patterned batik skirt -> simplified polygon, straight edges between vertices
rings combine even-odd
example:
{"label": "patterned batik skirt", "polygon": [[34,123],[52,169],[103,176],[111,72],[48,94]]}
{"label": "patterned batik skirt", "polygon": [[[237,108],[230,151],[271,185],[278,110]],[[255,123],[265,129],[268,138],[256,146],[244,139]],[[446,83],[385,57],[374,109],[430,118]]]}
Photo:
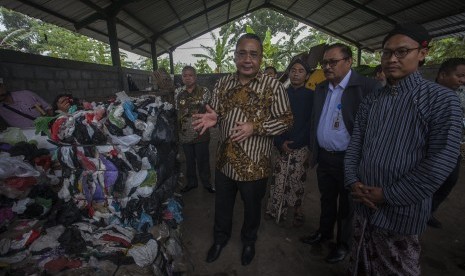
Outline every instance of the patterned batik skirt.
{"label": "patterned batik skirt", "polygon": [[280,213],[280,217],[286,217],[288,206],[297,207],[302,205],[304,194],[304,187],[307,177],[307,170],[309,167],[309,152],[308,147],[302,147],[304,148],[294,150],[291,154],[280,154],[277,158],[274,169],[274,180],[270,187],[270,193],[267,205],[266,213],[276,218]]}
{"label": "patterned batik skirt", "polygon": [[394,276],[421,275],[419,259],[421,250],[418,235],[401,235],[382,229],[373,226],[368,223],[362,217],[355,215],[354,220],[354,240],[351,254],[349,262],[349,269],[348,274],[361,276],[365,275]]}

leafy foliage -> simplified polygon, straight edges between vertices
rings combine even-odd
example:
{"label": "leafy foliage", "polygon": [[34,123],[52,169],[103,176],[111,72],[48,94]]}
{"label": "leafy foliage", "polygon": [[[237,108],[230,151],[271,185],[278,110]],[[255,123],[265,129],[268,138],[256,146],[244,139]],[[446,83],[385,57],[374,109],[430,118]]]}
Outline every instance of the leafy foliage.
{"label": "leafy foliage", "polygon": [[449,38],[446,38],[438,40],[433,40],[431,43],[429,53],[426,59],[426,64],[440,64],[446,59],[451,58],[455,58],[459,57],[461,58],[465,57],[465,37],[453,37]]}
{"label": "leafy foliage", "polygon": [[[66,59],[110,65],[112,64],[109,44],[104,43],[87,37],[39,20],[31,18],[22,14],[0,7],[0,24],[4,26],[5,30],[0,32],[0,48]],[[125,67],[135,67],[134,63],[128,61],[126,53],[120,53],[121,64]]]}
{"label": "leafy foliage", "polygon": [[230,54],[234,45],[228,41],[230,34],[232,30],[230,27],[223,36],[219,37],[216,36],[214,32],[210,33],[212,40],[215,41],[214,47],[202,45],[201,46],[207,54],[192,54],[192,56],[212,61],[216,67],[214,71],[216,73],[220,73],[226,71],[231,64],[232,58]]}
{"label": "leafy foliage", "polygon": [[194,65],[194,66],[196,69],[198,74],[209,74],[213,72],[212,68],[208,65],[207,59],[199,59]]}
{"label": "leafy foliage", "polygon": [[283,15],[275,11],[268,9],[261,9],[229,23],[221,27],[220,35],[225,35],[232,27],[232,36],[231,43],[235,44],[240,36],[246,32],[243,26],[250,26],[259,37],[263,39],[265,38],[267,30],[270,29],[272,36],[276,36],[279,32],[284,33],[290,33],[298,27],[298,21]]}

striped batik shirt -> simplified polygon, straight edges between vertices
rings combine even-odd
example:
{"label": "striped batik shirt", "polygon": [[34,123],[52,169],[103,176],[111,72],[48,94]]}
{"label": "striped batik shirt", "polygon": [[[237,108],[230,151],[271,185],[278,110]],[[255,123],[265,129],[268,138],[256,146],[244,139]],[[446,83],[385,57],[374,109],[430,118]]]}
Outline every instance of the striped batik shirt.
{"label": "striped batik shirt", "polygon": [[[287,94],[281,83],[277,80],[260,73],[244,86],[239,81],[237,73],[222,77],[216,84],[212,96],[211,106],[218,113],[218,122],[220,133],[217,157],[216,168],[233,180],[242,181],[252,181],[268,177],[270,168],[270,159],[273,135],[281,134],[292,126],[293,119]],[[230,138],[232,128],[236,126],[236,122],[253,122],[253,135],[241,142],[232,142]]]}
{"label": "striped batik shirt", "polygon": [[385,203],[378,205],[378,210],[371,209],[360,203],[356,204],[355,211],[364,217],[374,226],[405,235],[417,235],[424,231],[430,214],[432,195],[442,184],[454,168],[459,154],[460,125],[461,115],[458,97],[454,92],[433,82],[423,79],[418,71],[401,80],[395,87],[388,85],[365,98],[358,111],[350,144],[345,155],[345,185],[348,190],[357,180],[368,186],[382,187]]}

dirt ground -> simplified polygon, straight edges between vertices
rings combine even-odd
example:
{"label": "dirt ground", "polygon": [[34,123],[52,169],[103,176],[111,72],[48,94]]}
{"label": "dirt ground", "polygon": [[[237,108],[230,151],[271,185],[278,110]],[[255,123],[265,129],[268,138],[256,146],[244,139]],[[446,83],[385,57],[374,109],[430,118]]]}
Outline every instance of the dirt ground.
{"label": "dirt ground", "polygon": [[[256,245],[256,255],[252,263],[248,266],[242,266],[240,260],[242,245],[240,239],[240,232],[243,216],[243,205],[238,193],[234,212],[232,236],[218,260],[212,263],[205,262],[207,252],[213,241],[214,195],[209,193],[201,187],[191,191],[184,195],[184,210],[185,220],[183,224],[183,242],[185,247],[187,274],[196,276],[257,275],[277,276],[286,275],[345,275],[348,257],[344,262],[332,265],[325,263],[324,259],[334,245],[332,241],[318,246],[312,246],[301,243],[299,237],[312,233],[318,228],[320,210],[319,199],[315,170],[310,170],[304,202],[305,223],[303,227],[297,228],[292,227],[290,218],[285,222],[278,225],[273,221],[262,220]],[[421,237],[422,252],[421,257],[422,275],[465,275],[465,271],[457,266],[465,262],[465,201],[463,195],[465,191],[465,163],[462,162],[459,181],[449,197],[440,207],[435,216],[444,224],[442,229],[428,228]],[[216,150],[216,136],[214,132],[210,147],[212,169]],[[267,195],[262,204],[264,210]]]}

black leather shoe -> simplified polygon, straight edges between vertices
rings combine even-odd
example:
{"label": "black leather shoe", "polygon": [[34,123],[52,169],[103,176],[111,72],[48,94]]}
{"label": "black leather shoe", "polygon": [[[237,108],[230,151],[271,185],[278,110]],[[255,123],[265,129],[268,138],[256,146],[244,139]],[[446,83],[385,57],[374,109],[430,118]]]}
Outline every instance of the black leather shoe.
{"label": "black leather shoe", "polygon": [[255,255],[255,246],[253,245],[245,245],[243,248],[241,259],[241,262],[243,266],[246,266],[250,264],[253,259]]}
{"label": "black leather shoe", "polygon": [[191,190],[197,188],[194,186],[190,186],[183,188],[181,191],[181,193],[186,193],[190,191]]}
{"label": "black leather shoe", "polygon": [[309,236],[305,236],[300,238],[300,241],[303,243],[313,245],[318,244],[331,239],[331,238],[324,236],[319,232],[315,232],[315,233]]}
{"label": "black leather shoe", "polygon": [[213,262],[218,259],[224,246],[220,244],[213,244],[209,250],[207,256],[206,262],[210,263]]}
{"label": "black leather shoe", "polygon": [[342,247],[335,247],[337,248],[333,249],[325,259],[326,262],[333,264],[344,260],[348,253],[348,250]]}
{"label": "black leather shoe", "polygon": [[210,187],[206,188],[205,189],[210,193],[215,193],[216,191],[214,188]]}

